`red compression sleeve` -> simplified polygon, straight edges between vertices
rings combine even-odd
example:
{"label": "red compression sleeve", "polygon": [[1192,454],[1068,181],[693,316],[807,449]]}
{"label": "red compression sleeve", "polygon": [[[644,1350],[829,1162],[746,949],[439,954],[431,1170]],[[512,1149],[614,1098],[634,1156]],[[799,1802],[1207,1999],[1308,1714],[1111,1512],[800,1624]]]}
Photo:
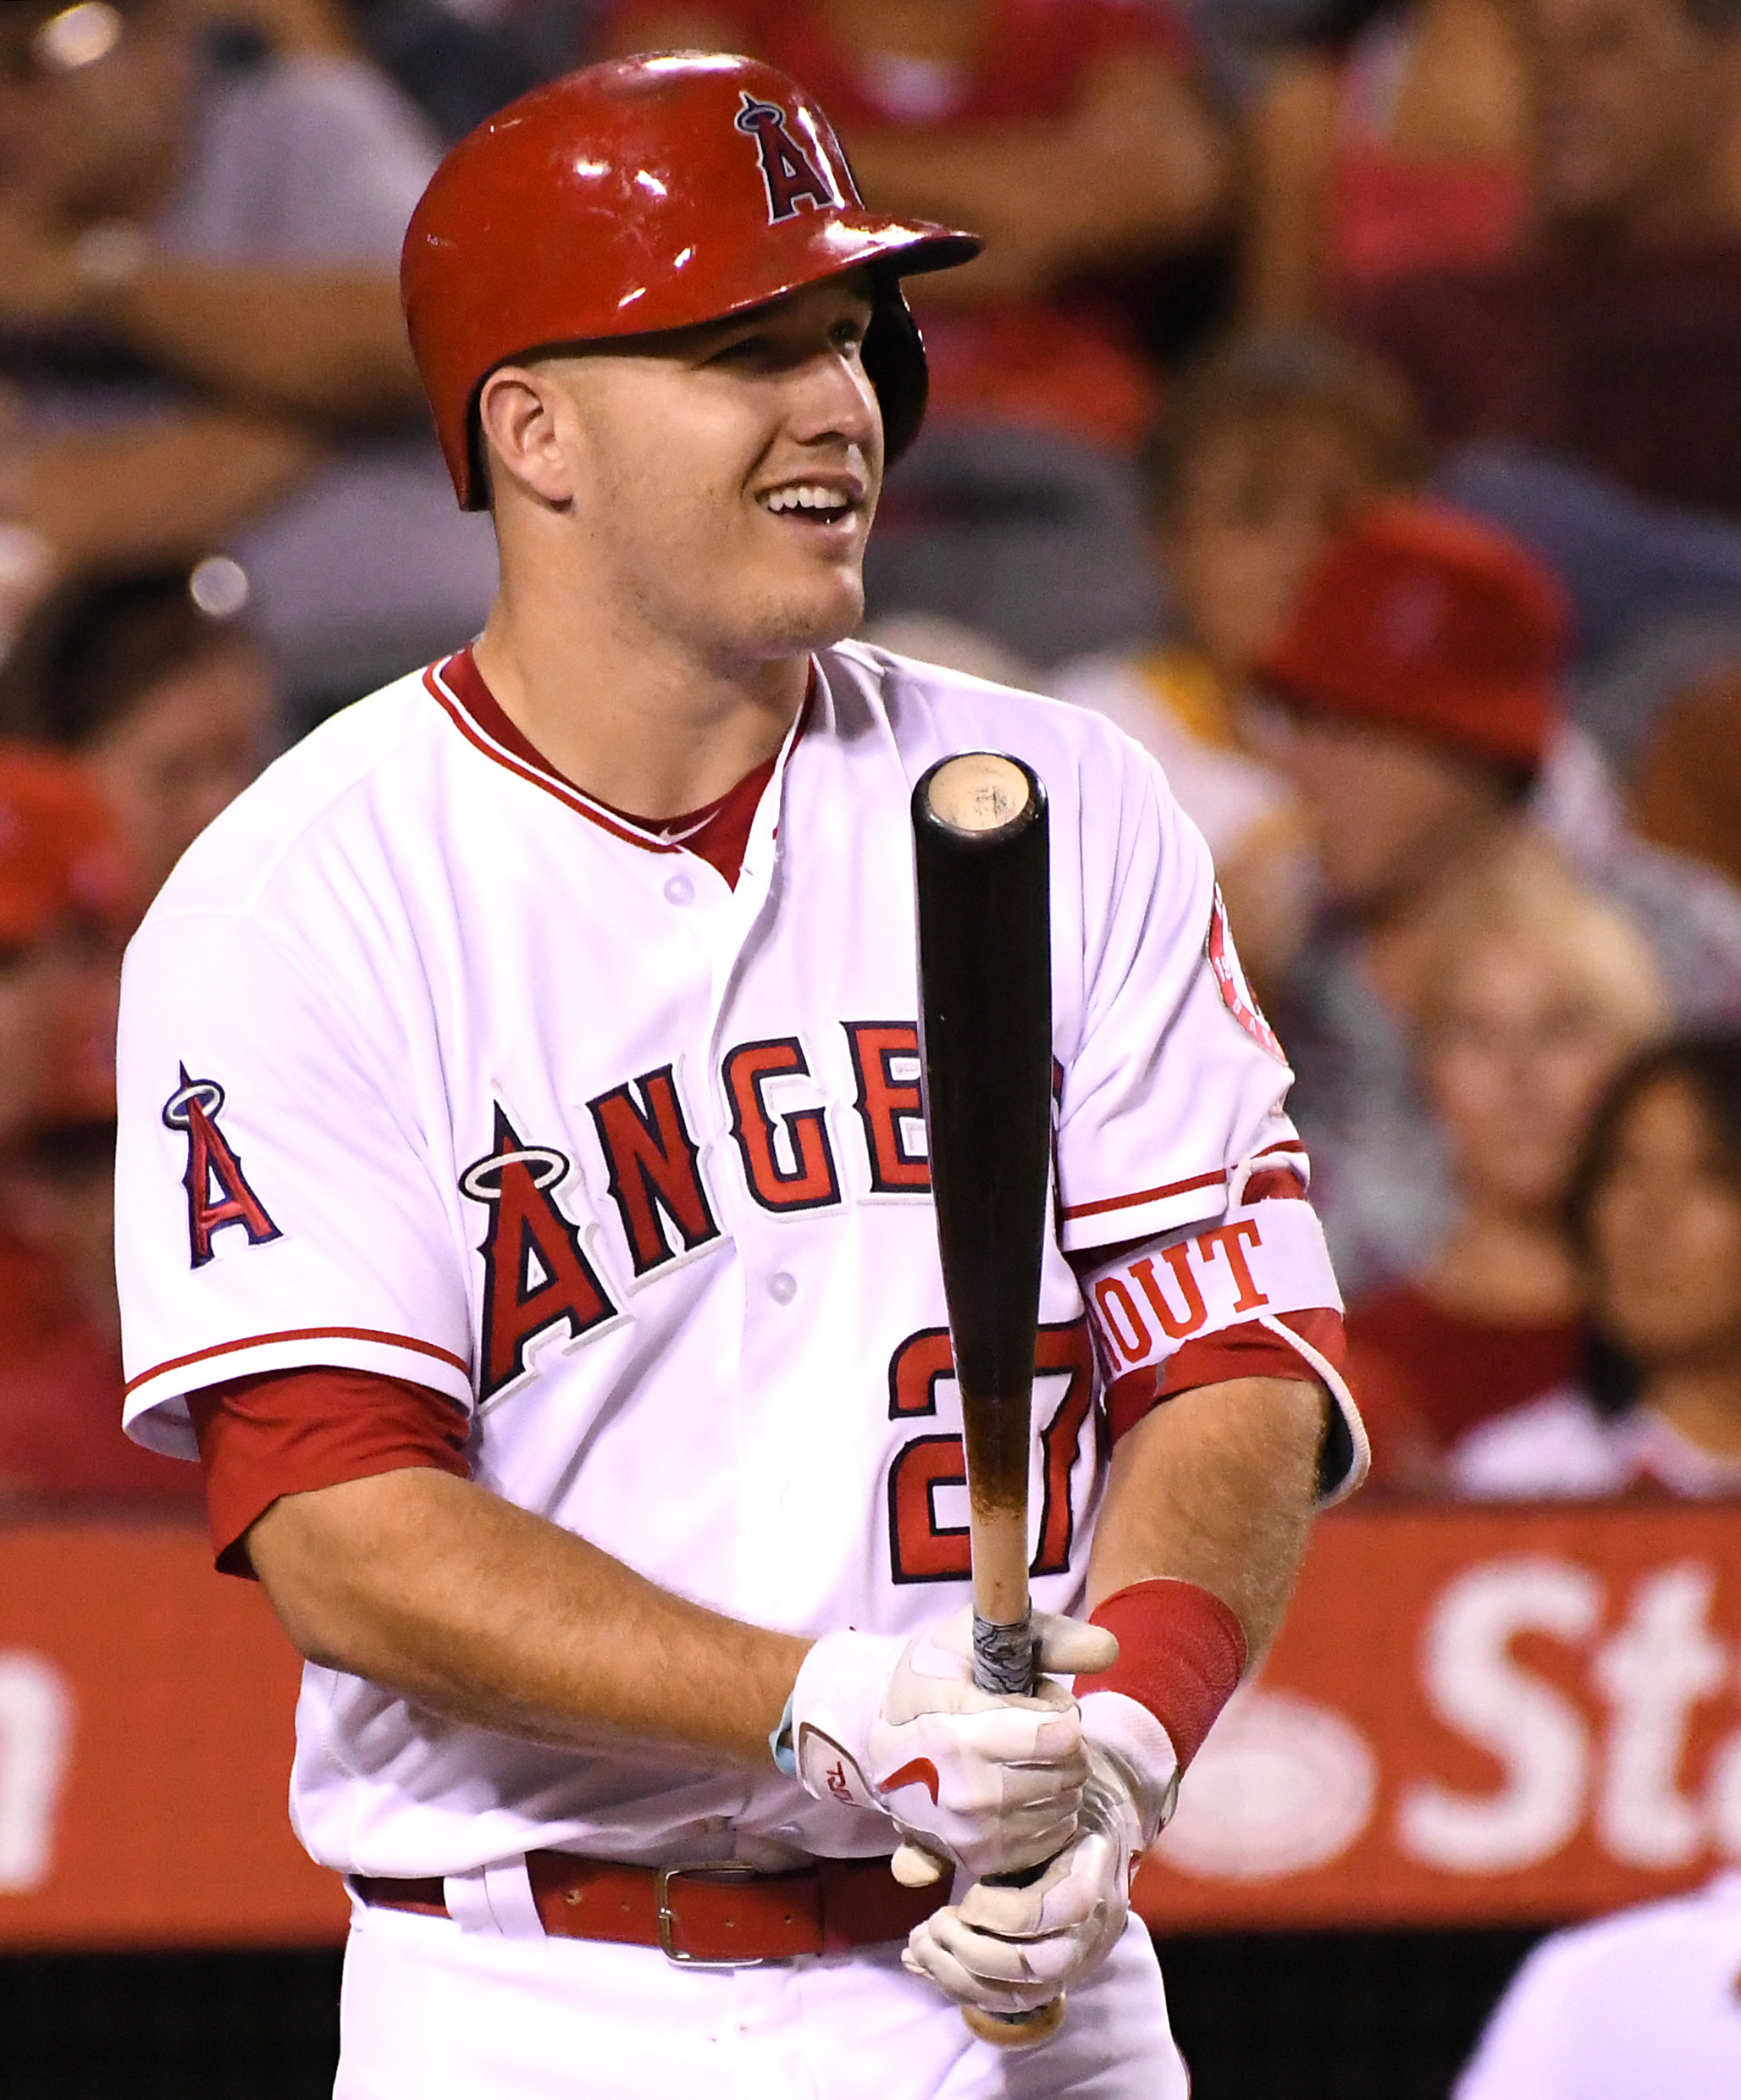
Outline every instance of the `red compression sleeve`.
{"label": "red compression sleeve", "polygon": [[251,1578],[244,1535],[257,1517],[279,1497],[406,1468],[426,1467],[467,1478],[467,1416],[450,1399],[418,1384],[388,1376],[325,1366],[247,1376],[207,1388],[187,1396],[206,1480],[208,1513],[217,1567],[223,1572]]}
{"label": "red compression sleeve", "polygon": [[1108,1672],[1075,1679],[1075,1692],[1079,1701],[1095,1691],[1118,1692],[1142,1705],[1166,1730],[1182,1771],[1190,1764],[1215,1720],[1240,1683],[1248,1655],[1244,1631],[1235,1613],[1208,1590],[1183,1579],[1153,1578],[1112,1593],[1091,1615],[1091,1622],[1111,1631],[1120,1643],[1118,1659]]}

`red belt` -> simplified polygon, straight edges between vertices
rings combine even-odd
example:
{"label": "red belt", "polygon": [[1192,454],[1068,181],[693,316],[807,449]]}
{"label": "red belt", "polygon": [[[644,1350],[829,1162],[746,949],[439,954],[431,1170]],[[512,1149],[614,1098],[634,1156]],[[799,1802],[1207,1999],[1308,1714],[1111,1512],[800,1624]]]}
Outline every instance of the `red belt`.
{"label": "red belt", "polygon": [[[899,1939],[948,1899],[948,1881],[914,1891],[893,1881],[887,1858],[858,1860],[816,1859],[796,1869],[767,1873],[736,1861],[686,1863],[656,1868],[591,1860],[550,1850],[526,1855],[534,1904],[547,1935],[658,1948],[675,1963],[734,1967],[838,1952]],[[352,1875],[350,1884],[365,1904],[442,1916],[449,1915],[441,1879],[402,1880]]]}

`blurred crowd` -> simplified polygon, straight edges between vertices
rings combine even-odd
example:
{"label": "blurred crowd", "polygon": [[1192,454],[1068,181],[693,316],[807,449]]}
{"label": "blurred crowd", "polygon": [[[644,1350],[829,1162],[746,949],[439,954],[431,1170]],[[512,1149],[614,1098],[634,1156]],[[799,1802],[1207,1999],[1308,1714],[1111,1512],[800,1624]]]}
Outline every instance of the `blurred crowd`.
{"label": "blurred crowd", "polygon": [[1495,1498],[1741,1492],[1741,424],[1727,398],[1741,361],[1741,0],[0,0],[0,1498],[188,1499],[196,1476],[124,1444],[110,1235],[113,1015],[124,939],[180,851],[273,755],[336,706],[471,637],[495,581],[489,522],[455,510],[402,335],[395,278],[402,227],[445,144],[539,79],[594,57],[672,46],[747,50],[802,78],[834,116],[870,200],[982,230],[981,261],[913,289],[933,369],[931,420],[887,487],[868,565],[867,638],[1106,712],[1153,752],[1213,848],[1241,951],[1298,1074],[1294,1101],[1349,1307],[1352,1376],[1371,1423],[1380,1490]]}

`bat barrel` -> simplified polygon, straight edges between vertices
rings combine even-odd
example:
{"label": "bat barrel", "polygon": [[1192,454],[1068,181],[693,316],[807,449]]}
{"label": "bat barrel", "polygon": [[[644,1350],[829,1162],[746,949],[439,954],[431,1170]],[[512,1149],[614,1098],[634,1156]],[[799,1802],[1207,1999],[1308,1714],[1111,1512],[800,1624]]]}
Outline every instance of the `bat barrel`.
{"label": "bat barrel", "polygon": [[962,1400],[973,1539],[976,1677],[989,1690],[1025,1693],[1031,1688],[1033,1655],[1028,1626],[1026,1515],[1031,1393],[1051,1137],[1052,1069],[1048,816],[1042,784],[1021,761],[994,753],[966,753],[940,761],[918,782],[913,798],[921,993],[921,1057],[932,1183],[956,1369]]}

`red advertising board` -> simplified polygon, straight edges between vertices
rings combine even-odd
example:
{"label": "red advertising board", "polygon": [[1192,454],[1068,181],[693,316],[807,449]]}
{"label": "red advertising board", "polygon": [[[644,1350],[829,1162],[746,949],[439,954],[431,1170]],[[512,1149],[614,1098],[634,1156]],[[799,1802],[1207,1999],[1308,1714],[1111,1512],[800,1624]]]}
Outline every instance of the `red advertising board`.
{"label": "red advertising board", "polygon": [[1321,1522],[1287,1625],[1261,1677],[1230,1706],[1185,1781],[1178,1815],[1145,1870],[1139,1892],[1143,1913],[1158,1930],[1275,1926],[1486,1924],[1571,1919],[1687,1887],[1741,1857],[1741,1508],[1667,1503],[1605,1510],[1351,1510]]}
{"label": "red advertising board", "polygon": [[[1162,1931],[1290,1925],[1517,1923],[1584,1915],[1694,1883],[1741,1856],[1741,1509],[1663,1505],[1602,1511],[1350,1510],[1321,1522],[1286,1629],[1261,1677],[1230,1710],[1186,1782],[1179,1815],[1138,1884],[1144,1914]],[[301,1855],[285,1817],[297,1664],[255,1589],[213,1575],[202,1535],[179,1527],[22,1523],[0,1530],[0,1948],[297,1943],[337,1938],[345,1909],[337,1882]]]}
{"label": "red advertising board", "polygon": [[179,1526],[21,1525],[0,1529],[0,1948],[267,1945],[331,1941],[342,1936],[347,1904],[336,1878],[310,1863],[290,1833],[285,1809],[299,1664],[256,1586],[213,1574],[204,1532]]}

